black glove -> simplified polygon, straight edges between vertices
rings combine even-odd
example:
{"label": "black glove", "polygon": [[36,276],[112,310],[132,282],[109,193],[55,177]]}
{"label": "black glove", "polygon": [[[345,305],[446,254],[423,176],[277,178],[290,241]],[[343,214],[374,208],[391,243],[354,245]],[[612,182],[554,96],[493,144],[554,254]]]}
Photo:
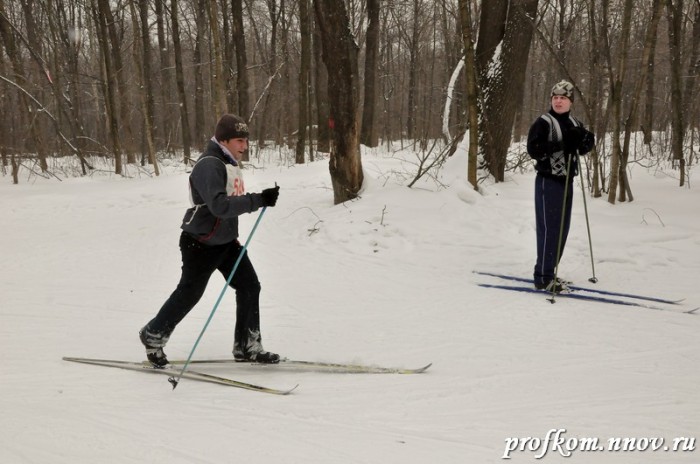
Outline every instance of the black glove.
{"label": "black glove", "polygon": [[279,196],[279,186],[276,186],[273,188],[264,189],[261,193],[263,202],[263,206],[268,207],[273,207],[275,206]]}
{"label": "black glove", "polygon": [[570,154],[574,154],[581,145],[587,132],[582,126],[577,126],[567,130],[563,134],[563,141],[564,149],[565,153]]}

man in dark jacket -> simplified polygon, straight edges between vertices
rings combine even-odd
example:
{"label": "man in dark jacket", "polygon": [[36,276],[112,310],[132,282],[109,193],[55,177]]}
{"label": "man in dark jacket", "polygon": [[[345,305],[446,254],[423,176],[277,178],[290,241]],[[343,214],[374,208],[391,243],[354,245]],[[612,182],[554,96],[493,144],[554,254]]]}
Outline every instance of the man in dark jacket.
{"label": "man in dark jacket", "polygon": [[[248,145],[249,134],[247,124],[238,116],[225,114],[218,121],[214,135],[193,168],[189,178],[190,195],[193,206],[186,211],[181,227],[182,231],[179,242],[182,258],[182,274],[178,286],[151,321],[139,331],[140,340],[145,347],[148,360],[156,367],[164,367],[168,361],[163,349],[176,326],[199,301],[213,272],[217,270],[227,279],[242,250],[242,246],[238,240],[238,216],[245,213],[251,213],[262,207],[275,206],[279,195],[279,187],[265,189],[260,193],[246,193],[239,163]],[[261,342],[259,306],[260,283],[248,255],[244,253],[230,283],[231,287],[235,289],[237,306],[233,353],[235,360],[262,363],[277,363],[280,359],[279,355],[264,350]]]}
{"label": "man in dark jacket", "polygon": [[[534,271],[534,284],[536,288],[559,293],[567,289],[565,283],[559,279],[554,279],[557,260],[563,253],[569,231],[573,193],[572,189],[573,181],[579,170],[576,154],[585,155],[594,147],[594,135],[583,127],[581,123],[569,113],[574,99],[574,86],[570,82],[562,81],[553,86],[551,93],[551,109],[534,121],[529,131],[526,149],[531,157],[536,160],[535,201],[537,240],[537,260]],[[562,215],[564,219],[563,232],[560,238]]]}

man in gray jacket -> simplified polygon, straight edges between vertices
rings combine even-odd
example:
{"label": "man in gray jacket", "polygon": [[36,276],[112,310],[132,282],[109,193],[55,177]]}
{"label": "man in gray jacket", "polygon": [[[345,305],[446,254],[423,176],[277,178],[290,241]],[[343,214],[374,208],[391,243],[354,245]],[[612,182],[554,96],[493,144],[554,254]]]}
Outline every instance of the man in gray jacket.
{"label": "man in gray jacket", "polygon": [[[265,189],[260,193],[246,193],[239,163],[248,145],[249,134],[247,124],[238,116],[225,114],[218,121],[214,135],[193,168],[189,180],[192,207],[187,210],[183,219],[179,244],[182,257],[182,273],[179,284],[154,318],[139,331],[140,340],[145,347],[148,360],[156,367],[165,367],[168,361],[163,349],[178,323],[185,317],[201,298],[211,275],[217,270],[227,279],[243,248],[238,239],[238,216],[245,213],[251,213],[262,207],[275,206],[279,195],[279,187]],[[259,304],[260,284],[249,256],[245,252],[229,285],[235,289],[237,306],[233,353],[235,361],[266,363],[277,363],[280,359],[279,355],[264,350],[261,342]]]}

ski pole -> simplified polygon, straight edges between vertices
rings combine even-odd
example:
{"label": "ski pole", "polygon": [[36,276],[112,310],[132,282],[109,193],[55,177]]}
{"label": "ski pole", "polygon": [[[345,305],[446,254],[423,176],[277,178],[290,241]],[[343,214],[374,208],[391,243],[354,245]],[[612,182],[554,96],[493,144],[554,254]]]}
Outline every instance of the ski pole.
{"label": "ski pole", "polygon": [[[595,274],[595,270],[593,252],[591,233],[588,213],[586,196],[587,194],[584,184],[582,174],[581,180],[581,184],[585,216],[588,236],[590,256],[591,260],[592,272],[592,277],[587,280],[592,283],[597,283],[598,280]],[[581,165],[580,160],[580,156],[577,149],[576,156],[577,154],[577,162],[580,167]]]}
{"label": "ski pole", "polygon": [[551,298],[547,299],[552,303],[555,303],[556,286],[559,263],[561,255],[562,241],[565,221],[567,200],[568,195],[570,174],[572,155],[567,156],[567,163],[566,176],[563,200],[559,233],[556,258],[556,262],[552,284],[552,293]]}
{"label": "ski pole", "polygon": [[259,224],[267,208],[268,207],[263,207],[239,255],[215,304],[199,335],[194,344],[187,359],[177,377],[169,377],[168,380],[172,385],[173,390],[175,389],[181,379],[182,375],[187,368],[192,358],[195,351],[215,313],[238,267]]}

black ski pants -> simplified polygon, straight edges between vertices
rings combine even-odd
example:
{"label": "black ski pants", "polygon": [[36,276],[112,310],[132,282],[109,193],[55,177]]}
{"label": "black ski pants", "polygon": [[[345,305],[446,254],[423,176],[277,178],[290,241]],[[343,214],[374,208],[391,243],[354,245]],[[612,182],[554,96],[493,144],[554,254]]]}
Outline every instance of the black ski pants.
{"label": "black ski pants", "polygon": [[[199,301],[205,290],[210,277],[217,269],[227,280],[243,248],[239,242],[235,241],[228,244],[209,246],[200,242],[184,231],[179,242],[182,258],[182,274],[177,287],[152,320],[147,325],[149,332],[169,335]],[[236,321],[234,342],[245,346],[249,333],[260,333],[259,298],[261,286],[254,268],[246,252],[243,256],[229,285],[236,291]]]}

